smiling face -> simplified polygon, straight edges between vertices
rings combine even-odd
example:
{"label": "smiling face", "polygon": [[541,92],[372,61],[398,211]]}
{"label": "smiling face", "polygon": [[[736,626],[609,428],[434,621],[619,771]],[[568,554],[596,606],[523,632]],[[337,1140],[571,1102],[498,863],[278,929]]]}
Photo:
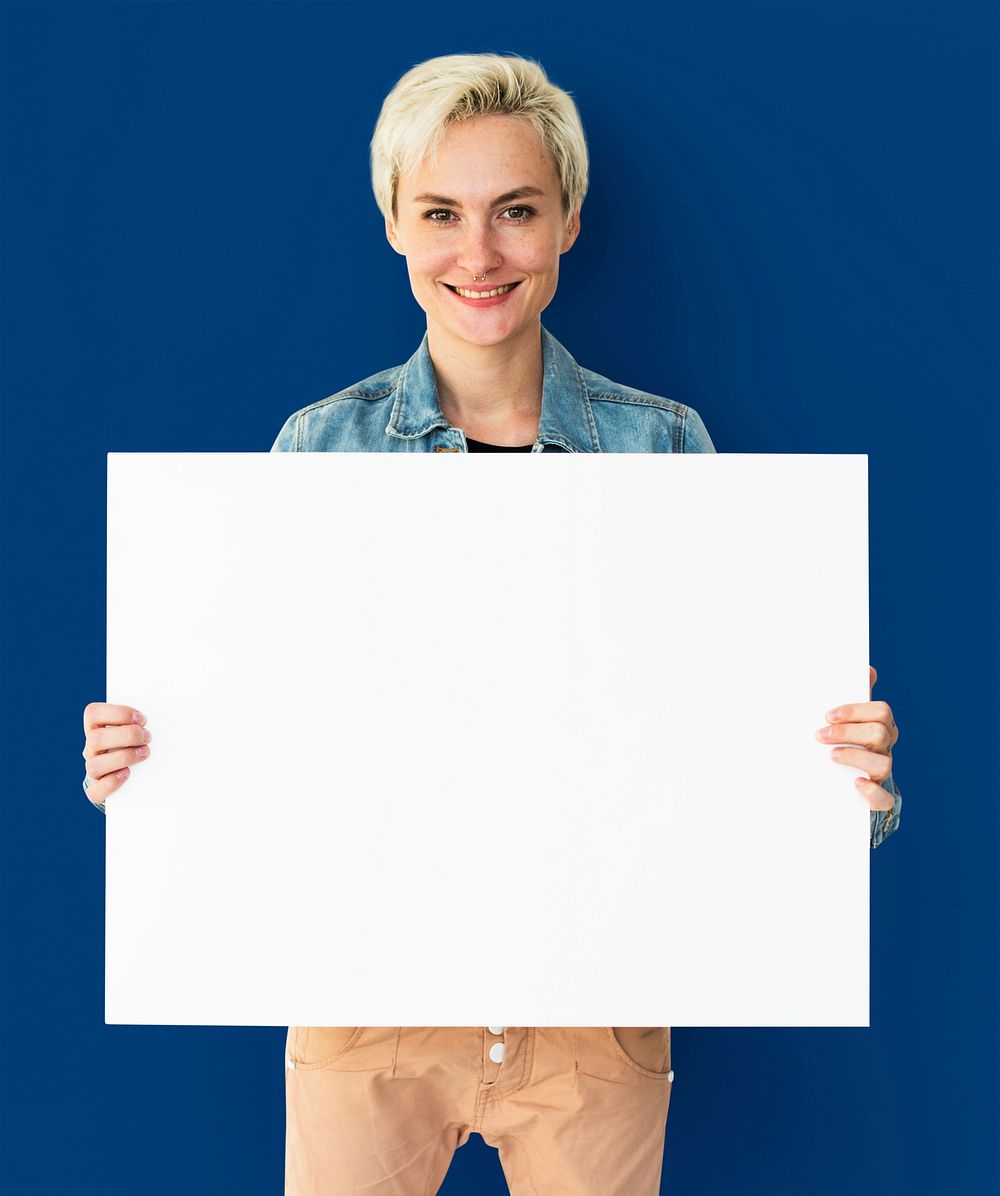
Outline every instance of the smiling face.
{"label": "smiling face", "polygon": [[[411,289],[420,307],[426,312],[430,333],[480,346],[496,345],[537,328],[541,311],[552,301],[558,282],[559,256],[573,245],[579,230],[579,211],[567,225],[556,168],[538,133],[524,119],[489,113],[448,126],[438,149],[438,161],[433,170],[426,160],[417,172],[398,178],[396,225],[386,219],[386,235],[395,250],[406,257]],[[508,292],[491,298],[464,298],[456,289],[487,292],[514,283]]]}

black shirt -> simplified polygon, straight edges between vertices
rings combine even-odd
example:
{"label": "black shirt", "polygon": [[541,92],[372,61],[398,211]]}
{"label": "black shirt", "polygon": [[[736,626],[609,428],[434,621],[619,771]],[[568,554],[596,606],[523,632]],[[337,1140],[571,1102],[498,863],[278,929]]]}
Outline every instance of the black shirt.
{"label": "black shirt", "polygon": [[534,444],[519,446],[502,446],[491,444],[473,439],[467,436],[466,439],[469,452],[480,452],[484,451],[501,452],[530,452]]}

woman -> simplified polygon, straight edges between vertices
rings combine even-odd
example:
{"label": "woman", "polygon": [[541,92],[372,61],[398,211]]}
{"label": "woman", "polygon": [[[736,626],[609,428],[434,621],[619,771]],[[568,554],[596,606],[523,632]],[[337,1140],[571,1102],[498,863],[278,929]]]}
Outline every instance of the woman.
{"label": "woman", "polygon": [[[556,292],[560,256],[575,244],[588,174],[588,152],[575,103],[533,61],[485,54],[442,56],[408,70],[385,100],[371,144],[372,181],[390,245],[406,259],[411,289],[427,318],[427,331],[412,358],[288,416],[271,451],[714,452],[698,413],[680,403],[629,388],[581,367],[539,321]],[[672,1079],[669,1027],[522,1028],[290,1027],[286,1053],[286,1196],[363,1191],[371,1196],[436,1192],[458,1147],[475,1131],[497,1148],[512,1192],[638,1196],[658,1192]],[[891,749],[899,736],[888,705],[868,701],[828,712],[819,739],[865,746],[833,747],[835,759],[871,774],[857,784],[872,809],[872,847],[897,828],[901,798],[891,779]],[[93,702],[84,713],[89,798],[101,807],[149,750],[145,719],[131,708]]]}

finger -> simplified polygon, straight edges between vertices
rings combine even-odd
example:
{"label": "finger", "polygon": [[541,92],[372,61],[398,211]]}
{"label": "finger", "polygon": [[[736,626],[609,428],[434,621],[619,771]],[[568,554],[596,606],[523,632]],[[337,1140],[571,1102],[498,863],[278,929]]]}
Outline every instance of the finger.
{"label": "finger", "polygon": [[870,677],[869,686],[871,692],[877,679],[877,672],[873,666],[869,665],[869,673]]}
{"label": "finger", "polygon": [[144,727],[134,724],[124,726],[96,727],[87,737],[82,754],[85,758],[91,758],[105,751],[148,743],[151,741],[152,736],[150,731]]}
{"label": "finger", "polygon": [[94,780],[100,780],[106,776],[125,767],[131,766],[146,759],[149,753],[149,747],[145,744],[93,755],[87,758],[86,774]]}
{"label": "finger", "polygon": [[130,772],[129,768],[124,768],[97,781],[92,781],[85,789],[86,796],[95,804],[103,805],[109,795],[117,790],[128,779]]}
{"label": "finger", "polygon": [[145,715],[131,706],[97,702],[92,702],[85,707],[83,717],[85,734],[89,734],[92,729],[97,726],[116,725],[125,725],[133,723],[144,724],[146,720]]}
{"label": "finger", "polygon": [[864,778],[855,778],[855,784],[872,809],[882,811],[892,809],[894,804],[893,797],[882,786]]}
{"label": "finger", "polygon": [[888,777],[892,768],[892,761],[891,756],[873,752],[860,748],[842,746],[832,749],[831,756],[837,763],[844,764],[860,769],[868,773],[871,780],[880,783]]}
{"label": "finger", "polygon": [[887,753],[892,745],[892,736],[890,730],[882,722],[854,722],[850,723],[837,723],[818,729],[815,737],[822,742],[833,743],[846,743],[867,748],[879,753]]}
{"label": "finger", "polygon": [[870,701],[861,703],[846,704],[827,711],[824,717],[829,723],[872,722],[881,722],[887,727],[895,727],[894,717],[891,708],[886,701]]}
{"label": "finger", "polygon": [[[883,701],[849,704],[827,711],[825,716],[828,722],[838,724],[843,723],[882,722],[888,729],[888,746],[894,746],[900,736],[890,705]],[[829,742],[837,741],[838,736],[819,736]],[[847,741],[854,742],[848,735]]]}

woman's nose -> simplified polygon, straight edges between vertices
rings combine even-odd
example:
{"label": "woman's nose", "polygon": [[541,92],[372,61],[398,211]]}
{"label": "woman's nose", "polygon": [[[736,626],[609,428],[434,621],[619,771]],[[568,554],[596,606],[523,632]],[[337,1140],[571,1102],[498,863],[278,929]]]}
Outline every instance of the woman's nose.
{"label": "woman's nose", "polygon": [[472,274],[477,275],[496,267],[500,256],[496,248],[493,231],[489,227],[471,229],[466,234],[457,263],[460,269],[467,270]]}

